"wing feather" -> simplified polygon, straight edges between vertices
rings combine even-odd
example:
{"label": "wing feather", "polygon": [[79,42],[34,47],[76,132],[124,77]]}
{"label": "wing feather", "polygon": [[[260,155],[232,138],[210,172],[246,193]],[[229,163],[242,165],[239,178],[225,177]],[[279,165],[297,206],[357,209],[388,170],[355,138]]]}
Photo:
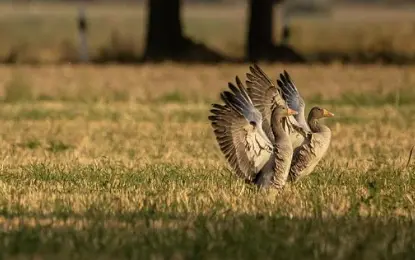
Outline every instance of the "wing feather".
{"label": "wing feather", "polygon": [[251,182],[263,166],[270,159],[272,151],[272,145],[270,141],[263,132],[262,127],[262,115],[255,107],[246,89],[238,77],[236,77],[236,86],[232,83],[228,84],[229,90],[221,93],[221,98],[225,104],[223,105],[213,103],[209,119],[214,130],[215,136],[221,150],[228,162],[235,171],[237,175]]}
{"label": "wing feather", "polygon": [[295,110],[299,113],[293,116],[298,124],[307,131],[311,131],[306,121],[304,112],[305,108],[305,103],[298,90],[287,71],[284,70],[283,73],[280,73],[280,77],[277,81],[278,86],[282,89],[282,95],[287,104],[291,109]]}
{"label": "wing feather", "polygon": [[281,89],[272,82],[272,81],[266,74],[257,64],[253,64],[250,68],[250,73],[246,74],[247,78],[246,82],[248,89],[248,93],[251,98],[254,105],[259,110],[262,115],[263,121],[263,129],[269,139],[270,139],[273,143],[275,139],[272,132],[271,125],[271,117],[272,111],[275,106],[285,106],[286,104],[281,95]]}
{"label": "wing feather", "polygon": [[[293,105],[291,104],[292,100],[287,98],[295,96],[298,91],[286,71],[282,74],[281,79],[277,80],[278,85],[275,85],[262,69],[258,65],[254,64],[250,67],[250,73],[247,73],[247,82],[249,96],[251,97],[253,103],[263,116],[263,129],[269,138],[273,143],[275,140],[272,131],[271,113],[275,106],[284,106],[288,105],[290,108],[299,112],[304,111],[304,106],[302,106],[302,110],[298,111],[298,106]],[[291,116],[283,121],[284,130],[289,133],[292,143],[295,148],[302,144],[302,143],[310,132],[308,125],[299,123],[295,117]],[[304,118],[304,112],[302,112],[303,116]]]}

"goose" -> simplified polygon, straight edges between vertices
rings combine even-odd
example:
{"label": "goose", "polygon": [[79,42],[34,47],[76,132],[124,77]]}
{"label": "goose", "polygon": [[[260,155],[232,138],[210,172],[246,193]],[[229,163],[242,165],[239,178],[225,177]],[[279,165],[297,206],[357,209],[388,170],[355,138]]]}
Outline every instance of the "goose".
{"label": "goose", "polygon": [[281,96],[281,92],[278,92],[279,97],[271,110],[272,122],[270,131],[272,138],[272,142],[263,129],[264,119],[260,111],[256,109],[245,87],[242,83],[238,76],[235,77],[237,87],[232,83],[228,83],[229,91],[223,91],[220,96],[225,105],[216,104],[212,104],[211,114],[208,118],[211,122],[214,134],[221,150],[230,165],[238,176],[244,179],[246,183],[254,184],[261,188],[268,188],[273,187],[279,189],[284,187],[288,178],[289,171],[293,153],[291,141],[287,132],[283,130],[282,120],[288,116],[295,115],[297,112],[291,109],[286,105]]}
{"label": "goose", "polygon": [[[246,74],[247,78],[246,83],[248,88],[248,92],[255,106],[261,113],[264,119],[263,128],[269,139],[272,141],[271,129],[273,124],[271,114],[272,108],[276,102],[285,102],[289,108],[298,112],[283,119],[283,127],[285,132],[289,135],[293,149],[293,153],[289,176],[289,181],[296,181],[301,177],[310,174],[314,169],[318,163],[324,156],[329,146],[331,138],[331,132],[329,128],[318,121],[321,118],[334,116],[334,114],[325,109],[318,107],[313,107],[309,113],[307,122],[304,117],[305,103],[288,73],[284,69],[284,72],[277,81],[277,86],[272,81],[266,74],[256,63],[249,67],[251,72]],[[278,100],[282,97],[283,101]],[[281,97],[278,93],[282,93]]]}
{"label": "goose", "polygon": [[264,119],[263,130],[271,141],[273,141],[273,136],[271,130],[272,126],[271,117],[272,108],[277,104],[284,104],[298,113],[295,115],[291,115],[283,120],[283,125],[284,129],[289,135],[294,149],[300,146],[311,132],[307,126],[304,126],[299,123],[294,116],[297,116],[300,112],[290,107],[290,105],[284,98],[282,90],[280,86],[275,85],[265,72],[256,64],[249,67],[251,73],[246,73],[247,80],[246,81],[248,93],[252,100],[254,105],[261,113]]}
{"label": "goose", "polygon": [[304,114],[305,107],[305,103],[293,81],[288,73],[285,71],[280,75],[280,79],[276,81],[282,90],[282,95],[287,104],[291,108],[299,112],[292,117],[304,130],[312,134],[307,134],[301,145],[297,147],[295,147],[289,175],[290,181],[296,181],[305,176],[309,175],[320,161],[325,155],[329,147],[331,140],[331,129],[319,121],[321,119],[334,116],[334,114],[326,109],[316,106],[311,109],[306,122]]}

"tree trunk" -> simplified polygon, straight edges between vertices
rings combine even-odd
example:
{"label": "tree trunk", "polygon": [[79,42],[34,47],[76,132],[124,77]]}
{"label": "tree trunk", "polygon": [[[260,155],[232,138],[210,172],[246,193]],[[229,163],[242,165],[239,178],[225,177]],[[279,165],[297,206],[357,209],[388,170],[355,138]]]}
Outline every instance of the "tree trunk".
{"label": "tree trunk", "polygon": [[273,46],[272,36],[273,28],[273,8],[274,0],[249,0],[250,15],[249,18],[249,24],[247,44],[247,51],[248,59],[252,61],[263,58],[266,54]]}
{"label": "tree trunk", "polygon": [[[250,11],[249,24],[249,28],[247,40],[247,57],[249,61],[254,62],[261,60],[291,62],[305,62],[304,58],[285,43],[277,45],[273,43],[273,5],[285,1],[283,0],[250,0],[249,5]],[[286,35],[288,38],[287,30],[285,30]]]}
{"label": "tree trunk", "polygon": [[145,56],[146,58],[153,59],[170,58],[174,57],[185,48],[186,42],[183,37],[180,13],[181,4],[181,0],[147,0],[147,9],[148,13],[147,26],[147,34]]}

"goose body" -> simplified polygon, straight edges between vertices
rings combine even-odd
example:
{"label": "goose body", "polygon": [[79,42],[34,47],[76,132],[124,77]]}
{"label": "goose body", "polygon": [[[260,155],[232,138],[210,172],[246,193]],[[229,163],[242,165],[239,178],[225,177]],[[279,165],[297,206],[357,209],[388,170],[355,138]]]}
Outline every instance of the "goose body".
{"label": "goose body", "polygon": [[301,145],[294,150],[289,176],[291,181],[295,181],[302,177],[309,175],[314,169],[326,153],[329,147],[331,138],[331,131],[329,131],[313,133],[310,137],[305,140],[302,145]]}
{"label": "goose body", "polygon": [[263,169],[258,173],[254,181],[254,183],[261,187],[267,187],[272,186],[276,188],[282,188],[285,184],[288,178],[291,163],[293,154],[293,149],[289,134],[284,130],[283,125],[283,119],[281,115],[277,115],[274,111],[273,116],[273,129],[274,137],[273,148],[273,152],[270,159],[267,164],[265,164]]}

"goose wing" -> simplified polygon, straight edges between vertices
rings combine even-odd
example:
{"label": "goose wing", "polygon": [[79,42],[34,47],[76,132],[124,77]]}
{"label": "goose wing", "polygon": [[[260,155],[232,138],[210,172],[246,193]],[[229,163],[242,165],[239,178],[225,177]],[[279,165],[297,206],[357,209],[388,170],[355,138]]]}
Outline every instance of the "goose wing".
{"label": "goose wing", "polygon": [[281,89],[272,82],[272,81],[266,74],[257,64],[253,64],[250,68],[250,73],[246,74],[247,78],[246,83],[248,88],[248,92],[251,99],[256,108],[260,111],[263,119],[263,129],[266,134],[271,141],[274,142],[274,136],[272,132],[271,125],[271,115],[273,110],[275,106],[279,106],[283,107],[287,105],[282,96]]}
{"label": "goose wing", "polygon": [[230,91],[225,91],[221,93],[221,98],[226,105],[214,104],[209,119],[213,128],[216,139],[222,152],[225,156],[228,162],[235,171],[237,175],[249,181],[253,180],[261,169],[270,159],[273,151],[272,144],[262,129],[262,125],[263,121],[261,113],[255,108],[248,94],[246,89],[238,77],[236,77],[237,88],[233,83],[228,83]]}
{"label": "goose wing", "polygon": [[[298,114],[291,117],[290,121],[295,124],[296,123],[306,131],[311,132],[311,131],[306,121],[304,112],[305,108],[305,103],[298,90],[292,80],[289,74],[285,71],[279,75],[280,77],[277,81],[277,83],[281,89],[283,98],[287,103],[288,107],[298,112]],[[293,119],[294,117],[295,121]]]}
{"label": "goose wing", "polygon": [[[288,105],[284,98],[281,86],[282,82],[278,80],[278,85],[275,85],[272,81],[258,65],[255,64],[249,68],[251,73],[247,73],[247,79],[248,92],[255,106],[261,113],[264,120],[263,124],[263,128],[269,139],[273,142],[275,142],[271,127],[271,115],[272,111],[275,106],[284,106]],[[291,116],[283,120],[283,127],[289,134],[294,148],[299,147],[310,132],[300,125],[293,116]],[[296,108],[289,107],[294,110]]]}

